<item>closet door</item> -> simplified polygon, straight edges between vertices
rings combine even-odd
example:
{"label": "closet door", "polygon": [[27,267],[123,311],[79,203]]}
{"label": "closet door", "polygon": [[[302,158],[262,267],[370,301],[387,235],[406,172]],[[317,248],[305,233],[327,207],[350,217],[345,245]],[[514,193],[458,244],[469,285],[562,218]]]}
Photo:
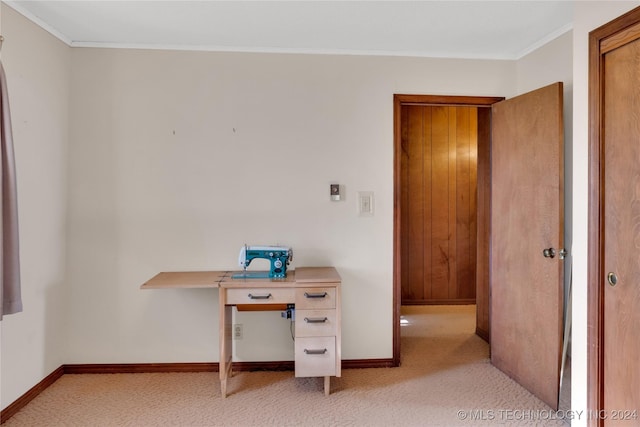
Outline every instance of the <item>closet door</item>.
{"label": "closet door", "polygon": [[[600,350],[596,377],[591,379],[590,393],[597,396],[599,407],[592,409],[606,415],[596,424],[605,425],[638,425],[640,421],[640,341],[637,336],[640,326],[640,147],[640,90],[640,7],[594,32],[592,43],[592,73],[598,83],[599,92],[598,109],[592,108],[599,115],[591,126],[600,126],[594,133],[600,158],[592,167],[597,167],[600,182],[592,181],[592,185],[598,185],[597,210],[603,214],[598,222],[591,222],[600,240],[595,249],[597,258],[589,261],[600,268],[591,278],[591,299],[596,292],[601,299],[591,312],[591,325],[599,325],[600,333],[593,352]],[[593,384],[596,379],[602,383],[595,390]],[[598,360],[592,352],[589,359]],[[593,39],[600,40],[596,47]]]}

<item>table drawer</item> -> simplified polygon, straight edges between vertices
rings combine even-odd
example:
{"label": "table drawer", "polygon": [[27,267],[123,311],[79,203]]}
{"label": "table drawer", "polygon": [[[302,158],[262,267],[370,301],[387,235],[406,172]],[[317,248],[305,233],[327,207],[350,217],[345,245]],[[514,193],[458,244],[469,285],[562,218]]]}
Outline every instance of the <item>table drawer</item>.
{"label": "table drawer", "polygon": [[226,305],[246,304],[263,304],[286,303],[292,303],[295,299],[294,288],[240,288],[236,289],[226,289],[227,296]]}
{"label": "table drawer", "polygon": [[295,335],[297,337],[336,336],[336,311],[331,309],[327,310],[296,310]]}
{"label": "table drawer", "polygon": [[307,288],[296,288],[295,301],[296,309],[317,309],[336,308],[336,288],[332,287],[311,287]]}
{"label": "table drawer", "polygon": [[311,377],[336,376],[336,345],[335,337],[296,337],[295,344],[295,377]]}

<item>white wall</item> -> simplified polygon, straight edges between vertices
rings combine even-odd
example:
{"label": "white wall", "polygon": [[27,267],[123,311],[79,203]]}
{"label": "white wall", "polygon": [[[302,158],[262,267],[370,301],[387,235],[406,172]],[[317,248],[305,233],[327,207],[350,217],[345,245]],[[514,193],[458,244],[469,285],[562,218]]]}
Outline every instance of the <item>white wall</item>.
{"label": "white wall", "polygon": [[[588,259],[587,254],[588,241],[587,237],[588,227],[588,128],[588,33],[624,13],[638,6],[640,2],[636,1],[617,2],[613,1],[601,2],[576,2],[575,7],[573,38],[574,51],[573,56],[574,83],[573,174],[573,257],[574,269],[573,278],[574,298],[573,302],[572,369],[572,407],[576,410],[584,410],[587,405],[587,274]],[[574,420],[573,426],[587,426],[586,417]]]}
{"label": "white wall", "polygon": [[[572,82],[573,77],[572,68],[572,56],[573,40],[572,31],[568,31],[548,43],[519,59],[516,66],[517,72],[517,87],[518,95],[559,81],[564,81],[565,95],[571,94]],[[570,96],[567,103],[571,104],[571,97]]]}
{"label": "white wall", "polygon": [[[336,264],[344,278],[344,357],[349,358],[391,357],[392,93],[415,93],[510,96],[559,78],[523,66],[541,52],[534,52],[516,63],[507,62],[323,56],[195,53],[74,49],[68,62],[69,49],[2,5],[2,31],[6,38],[1,55],[9,79],[19,176],[25,312],[2,320],[2,404],[3,408],[62,363],[217,361],[216,296],[214,291],[139,291],[139,284],[160,270],[232,268],[238,247],[244,243],[285,243],[295,247],[295,265]],[[574,283],[572,408],[586,408],[587,207],[588,199],[588,32],[638,5],[638,1],[608,2],[576,2],[573,37],[573,207],[572,211]],[[250,354],[280,360],[290,355],[279,348],[289,340],[286,322],[273,314],[241,317],[247,336],[237,351],[243,360],[252,360]],[[66,91],[71,91],[72,147],[70,153],[68,258],[69,299],[64,302],[64,216],[67,115]],[[367,220],[356,218],[354,197],[357,190],[375,190],[376,216]],[[347,186],[346,202],[328,202],[328,183],[336,181]],[[69,349],[65,352],[63,309],[69,310]],[[69,66],[74,80],[71,88],[68,79]],[[587,425],[582,418],[574,425]]]}
{"label": "white wall", "polygon": [[12,9],[1,4],[2,33],[5,38],[2,48],[2,61],[6,72],[12,117],[17,172],[23,312],[4,317],[0,324],[2,340],[1,353],[1,405],[3,409],[65,362],[66,327],[64,322],[67,305],[65,290],[65,254],[66,228],[65,224],[67,184],[66,176],[67,160],[70,54],[70,48],[18,14]]}
{"label": "white wall", "polygon": [[[436,59],[89,49],[72,50],[72,135],[70,151],[69,256],[70,311],[71,319],[68,363],[161,362],[218,361],[217,294],[214,290],[139,290],[140,284],[162,270],[236,269],[237,252],[242,244],[286,244],[294,247],[294,266],[335,265],[343,279],[343,358],[348,359],[392,358],[393,93],[413,93],[505,96],[515,92],[515,64],[511,61],[461,61]],[[293,360],[293,347],[288,323],[276,313],[240,313],[236,321],[244,324],[245,339],[237,343],[236,354],[239,360]],[[356,192],[366,190],[375,192],[375,217],[359,218],[356,211]],[[346,201],[330,202],[328,185],[334,181],[346,187]]]}

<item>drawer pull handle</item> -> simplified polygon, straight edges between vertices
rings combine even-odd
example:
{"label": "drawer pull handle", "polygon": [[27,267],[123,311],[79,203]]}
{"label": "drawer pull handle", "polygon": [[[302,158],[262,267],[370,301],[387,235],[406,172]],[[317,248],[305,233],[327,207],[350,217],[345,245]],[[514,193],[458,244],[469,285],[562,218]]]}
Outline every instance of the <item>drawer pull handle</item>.
{"label": "drawer pull handle", "polygon": [[270,293],[266,295],[254,295],[250,293],[249,292],[248,297],[253,300],[258,299],[267,299],[271,298],[272,294]]}
{"label": "drawer pull handle", "polygon": [[304,320],[307,323],[324,323],[328,321],[328,319],[327,317],[319,318],[311,318],[305,317]]}
{"label": "drawer pull handle", "polygon": [[328,294],[327,292],[317,293],[311,293],[305,292],[304,295],[307,298],[325,298]]}
{"label": "drawer pull handle", "polygon": [[313,355],[322,355],[326,353],[327,353],[328,350],[325,348],[323,349],[304,349],[304,353],[306,354]]}

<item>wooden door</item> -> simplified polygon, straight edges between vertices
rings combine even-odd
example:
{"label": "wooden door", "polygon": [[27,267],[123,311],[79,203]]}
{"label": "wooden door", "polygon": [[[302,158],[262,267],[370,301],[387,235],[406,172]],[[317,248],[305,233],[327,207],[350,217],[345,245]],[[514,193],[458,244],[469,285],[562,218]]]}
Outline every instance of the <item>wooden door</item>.
{"label": "wooden door", "polygon": [[640,176],[640,62],[640,9],[637,9],[591,34],[592,69],[591,104],[592,122],[592,178],[591,185],[596,195],[594,207],[590,213],[590,254],[596,257],[589,262],[595,265],[590,271],[590,300],[596,303],[596,307],[590,306],[590,329],[600,334],[590,338],[590,348],[600,353],[589,355],[591,365],[596,361],[595,369],[590,369],[589,393],[591,397],[590,409],[608,416],[591,422],[596,425],[637,425],[640,421],[640,340],[638,336],[640,329]]}
{"label": "wooden door", "polygon": [[604,288],[604,398],[605,408],[616,409],[640,409],[640,225],[640,41],[636,40],[607,53],[605,63],[604,126],[604,271],[603,283],[612,282]]}
{"label": "wooden door", "polygon": [[401,116],[402,137],[401,144],[401,194],[402,230],[401,234],[402,268],[402,304],[430,304],[475,303],[476,263],[477,150],[478,120],[477,107],[407,105],[402,107]]}
{"label": "wooden door", "polygon": [[[557,83],[493,105],[492,110],[492,138],[491,271],[491,362],[550,406],[557,409],[558,404],[563,322],[563,262],[558,254],[563,247],[563,154],[562,83]],[[543,257],[543,249],[555,248],[555,258]]]}

